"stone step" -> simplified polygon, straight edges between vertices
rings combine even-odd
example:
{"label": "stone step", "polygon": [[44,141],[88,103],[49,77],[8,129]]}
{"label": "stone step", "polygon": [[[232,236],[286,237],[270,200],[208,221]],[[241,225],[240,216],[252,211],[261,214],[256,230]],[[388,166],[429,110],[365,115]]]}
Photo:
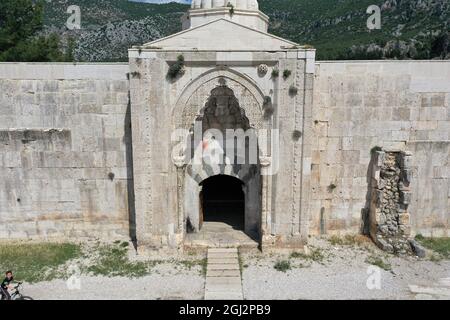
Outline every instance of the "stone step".
{"label": "stone step", "polygon": [[439,284],[443,286],[450,287],[450,277],[448,278],[443,278],[439,280]]}
{"label": "stone step", "polygon": [[238,259],[238,257],[237,253],[211,253],[206,256],[209,258],[233,258]]}
{"label": "stone step", "polygon": [[210,284],[205,287],[206,292],[223,292],[238,293],[242,293],[242,289],[240,284],[236,285],[237,284],[218,284],[212,285]]}
{"label": "stone step", "polygon": [[206,284],[216,285],[217,284],[234,284],[241,285],[241,278],[239,277],[207,277],[206,280]]}
{"label": "stone step", "polygon": [[243,300],[243,296],[242,293],[219,292],[218,292],[206,292],[205,295],[205,300]]}
{"label": "stone step", "polygon": [[208,263],[207,266],[207,270],[239,270],[239,265],[237,264],[212,264]]}
{"label": "stone step", "polygon": [[215,264],[239,264],[238,258],[233,258],[235,257],[229,258],[216,258],[208,257],[208,263]]}
{"label": "stone step", "polygon": [[409,285],[409,288],[412,293],[421,294],[433,295],[440,296],[446,296],[450,297],[450,288],[446,287],[440,287],[432,286],[428,287],[422,286],[413,285]]}
{"label": "stone step", "polygon": [[237,249],[223,248],[209,248],[207,255],[207,271],[205,287],[205,299],[210,300],[242,300],[243,296],[240,269]]}
{"label": "stone step", "polygon": [[208,251],[208,253],[237,253],[237,252],[236,248],[210,248]]}
{"label": "stone step", "polygon": [[240,277],[240,271],[238,270],[207,270],[207,277]]}

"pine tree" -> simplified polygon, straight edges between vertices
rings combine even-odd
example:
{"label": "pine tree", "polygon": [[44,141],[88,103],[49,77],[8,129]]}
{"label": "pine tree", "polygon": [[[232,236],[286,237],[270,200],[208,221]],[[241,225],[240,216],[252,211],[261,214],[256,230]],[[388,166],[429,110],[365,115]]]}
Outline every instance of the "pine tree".
{"label": "pine tree", "polygon": [[0,0],[0,61],[34,61],[38,62],[55,61],[64,61],[66,57],[71,57],[63,52],[60,47],[60,40],[58,36],[54,34],[47,36],[37,36],[38,32],[42,30],[43,24],[42,20],[43,4],[43,0],[31,1],[33,0]]}

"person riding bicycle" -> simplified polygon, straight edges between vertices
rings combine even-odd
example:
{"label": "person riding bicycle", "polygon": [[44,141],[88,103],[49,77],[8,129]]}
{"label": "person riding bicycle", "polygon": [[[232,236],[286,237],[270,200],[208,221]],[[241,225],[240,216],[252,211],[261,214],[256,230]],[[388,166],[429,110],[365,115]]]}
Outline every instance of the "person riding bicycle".
{"label": "person riding bicycle", "polygon": [[0,292],[3,297],[7,300],[10,300],[11,298],[11,297],[8,291],[11,287],[11,283],[13,280],[13,274],[11,270],[9,270],[4,274],[6,275],[5,279],[1,282],[0,287]]}

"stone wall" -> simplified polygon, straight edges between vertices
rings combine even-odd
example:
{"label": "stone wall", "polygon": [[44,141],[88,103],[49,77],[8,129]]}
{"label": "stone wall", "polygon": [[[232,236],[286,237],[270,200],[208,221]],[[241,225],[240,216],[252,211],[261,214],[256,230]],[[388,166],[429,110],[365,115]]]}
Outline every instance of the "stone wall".
{"label": "stone wall", "polygon": [[[276,109],[273,126],[280,129],[282,144],[280,170],[277,176],[264,178],[263,194],[271,196],[262,205],[262,214],[268,234],[307,235],[307,227],[310,234],[361,233],[370,208],[370,173],[371,151],[376,145],[389,152],[406,151],[411,153],[411,201],[408,209],[413,234],[449,236],[450,191],[450,61],[321,62],[316,64],[312,113],[309,92],[313,89],[311,59],[286,59],[274,53],[253,53],[247,65],[241,63],[233,69],[235,73],[222,68],[212,69],[199,62],[219,60],[214,54],[185,56],[189,67],[186,76],[162,90],[149,74],[166,73],[167,59],[138,59],[130,66],[143,74],[131,73],[132,88],[141,98],[132,103],[136,113],[133,126],[134,148],[139,148],[137,166],[137,190],[159,190],[164,192],[143,194],[136,203],[145,213],[153,202],[152,212],[170,212],[168,215],[142,215],[138,224],[143,228],[151,227],[153,237],[172,232],[182,225],[175,199],[183,193],[176,181],[179,177],[170,157],[170,144],[156,142],[153,133],[157,131],[168,141],[172,129],[185,125],[182,110],[193,110],[215,88],[218,77],[226,77],[229,85],[245,103],[247,96],[259,97],[256,105],[262,104],[265,95],[272,94]],[[0,67],[0,238],[61,237],[127,237],[134,234],[134,207],[128,71],[128,64],[82,64],[2,63]],[[271,68],[279,64],[280,71],[287,68],[294,72],[288,81],[274,81],[257,75],[257,65],[252,61],[267,62]],[[245,104],[251,122],[264,127],[257,109]],[[205,79],[205,88],[200,90],[188,86],[195,79]],[[299,130],[302,138],[299,143],[293,143],[293,130]],[[292,84],[300,89],[296,97],[287,94]],[[221,54],[220,61],[235,61],[234,56]],[[175,102],[182,92],[191,99],[182,100]],[[143,52],[142,57],[152,58],[152,53]],[[252,90],[242,91],[240,82]],[[246,79],[255,79],[256,86]],[[157,173],[148,174],[148,167]]]}
{"label": "stone wall", "polygon": [[1,63],[0,68],[0,238],[95,237],[120,237],[129,235],[129,198],[132,194],[131,147],[128,96],[128,64],[85,64]]}
{"label": "stone wall", "polygon": [[371,149],[377,146],[389,151],[409,151],[412,156],[411,202],[409,206],[413,233],[436,236],[448,236],[450,231],[450,61],[376,61],[352,62],[317,62],[314,88],[312,185],[310,230],[311,234],[355,233],[363,230],[362,224],[368,212],[370,199],[369,192]]}

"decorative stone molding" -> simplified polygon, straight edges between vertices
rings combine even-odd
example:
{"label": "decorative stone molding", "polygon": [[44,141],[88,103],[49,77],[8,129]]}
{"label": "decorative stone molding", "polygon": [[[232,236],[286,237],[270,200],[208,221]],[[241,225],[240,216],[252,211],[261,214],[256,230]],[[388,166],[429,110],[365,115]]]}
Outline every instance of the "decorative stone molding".
{"label": "decorative stone molding", "polygon": [[262,76],[266,75],[269,69],[269,67],[265,64],[260,64],[258,67],[258,73],[261,77]]}
{"label": "decorative stone molding", "polygon": [[177,156],[172,158],[172,160],[174,164],[177,168],[183,168],[186,164],[186,159],[185,155],[181,156]]}
{"label": "decorative stone molding", "polygon": [[262,167],[267,167],[271,165],[272,161],[271,157],[264,157],[262,156],[259,158],[260,164]]}
{"label": "decorative stone molding", "polygon": [[408,207],[411,200],[411,192],[410,188],[411,176],[411,154],[407,152],[403,152],[375,151],[372,156],[371,199],[370,213],[369,217],[370,221],[370,234],[375,243],[382,249],[390,253],[403,254],[409,253],[411,249],[408,239],[410,235],[410,216],[408,212]]}

